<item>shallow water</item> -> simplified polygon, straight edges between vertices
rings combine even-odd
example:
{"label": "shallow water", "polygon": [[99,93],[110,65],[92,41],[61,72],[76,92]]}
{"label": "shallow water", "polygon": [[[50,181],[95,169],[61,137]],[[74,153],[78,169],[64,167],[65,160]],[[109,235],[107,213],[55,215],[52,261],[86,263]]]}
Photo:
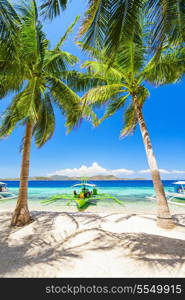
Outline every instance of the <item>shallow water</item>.
{"label": "shallow water", "polygon": [[[98,189],[99,193],[105,193],[116,196],[120,200],[123,202],[123,207],[110,199],[98,201],[96,206],[90,206],[87,211],[120,211],[118,212],[126,211],[150,213],[156,213],[156,202],[146,199],[147,196],[151,196],[154,192],[153,188],[152,181],[148,180],[144,181],[135,181],[131,180],[129,181],[92,181],[90,182],[96,184]],[[75,202],[71,202],[70,206],[66,206],[67,200],[61,200],[53,203],[49,205],[45,205],[41,204],[41,200],[47,199],[51,196],[57,194],[70,194],[74,191],[73,184],[78,183],[75,181],[29,181],[29,187],[28,191],[29,203],[30,209],[49,210],[57,210],[55,211],[66,210],[76,210],[76,206]],[[0,210],[4,210],[6,209],[11,210],[15,207],[16,199],[5,202],[0,202]],[[10,192],[18,194],[19,182],[17,181],[11,181],[7,182]],[[170,204],[170,208],[172,213],[185,213],[185,207],[173,205]],[[173,181],[163,181],[164,186],[166,191],[173,190]]]}

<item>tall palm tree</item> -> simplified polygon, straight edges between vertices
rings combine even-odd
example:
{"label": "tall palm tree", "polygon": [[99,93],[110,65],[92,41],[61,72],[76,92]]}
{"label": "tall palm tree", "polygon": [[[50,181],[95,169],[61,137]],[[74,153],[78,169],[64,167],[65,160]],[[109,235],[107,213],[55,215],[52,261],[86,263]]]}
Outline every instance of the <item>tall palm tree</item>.
{"label": "tall palm tree", "polygon": [[27,198],[29,169],[31,140],[34,135],[36,145],[40,147],[52,136],[55,128],[55,117],[53,105],[56,105],[64,115],[66,119],[66,127],[70,130],[77,125],[81,117],[81,113],[80,98],[65,83],[69,71],[67,67],[73,65],[77,62],[77,58],[71,54],[62,50],[61,47],[72,29],[77,20],[70,26],[64,35],[53,49],[48,48],[49,42],[46,38],[42,29],[42,25],[38,18],[38,10],[35,1],[30,1],[29,3],[25,3],[18,7],[20,14],[21,24],[14,41],[17,45],[14,59],[10,68],[12,76],[4,72],[4,78],[9,80],[10,83],[17,82],[22,88],[15,96],[4,114],[0,129],[0,136],[1,138],[11,133],[17,125],[25,125],[25,133],[23,145],[22,163],[21,168],[19,194],[16,208],[13,214],[11,224],[21,226],[29,223],[32,219],[29,212]]}
{"label": "tall palm tree", "polygon": [[100,122],[111,116],[123,107],[124,111],[124,126],[121,132],[122,137],[126,136],[134,131],[138,123],[142,136],[148,162],[150,169],[157,201],[157,223],[160,227],[167,228],[171,228],[175,225],[172,220],[160,175],[146,123],[142,112],[142,108],[149,95],[149,92],[145,85],[146,80],[158,85],[176,81],[184,72],[184,66],[185,52],[183,49],[174,51],[164,49],[159,58],[157,54],[152,57],[147,48],[147,28],[141,18],[136,28],[129,38],[122,37],[122,41],[121,45],[118,49],[113,61],[105,56],[106,49],[101,52],[95,51],[88,47],[90,52],[97,60],[85,62],[83,66],[88,69],[90,76],[99,76],[102,80],[102,84],[89,90],[82,98],[84,107],[93,108],[99,106],[106,105],[107,109]]}

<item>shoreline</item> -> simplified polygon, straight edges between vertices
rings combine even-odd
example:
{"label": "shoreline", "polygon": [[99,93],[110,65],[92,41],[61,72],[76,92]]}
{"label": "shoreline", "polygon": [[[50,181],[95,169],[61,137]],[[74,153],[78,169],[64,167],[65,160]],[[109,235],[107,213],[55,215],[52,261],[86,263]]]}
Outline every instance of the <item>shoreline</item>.
{"label": "shoreline", "polygon": [[172,230],[165,230],[156,226],[156,218],[153,214],[104,212],[72,212],[47,211],[43,210],[31,211],[34,221],[25,227],[19,228],[11,228],[10,225],[11,212],[5,210],[0,212],[0,277],[7,277],[34,278],[43,277],[47,278],[82,277],[108,277],[130,277],[185,277],[185,214],[181,214],[173,216],[174,220],[178,224],[176,228]]}
{"label": "shoreline", "polygon": [[[131,214],[129,213],[142,214],[150,214],[155,216],[157,212],[157,206],[155,201],[151,201],[147,201],[129,202],[124,201],[122,206],[116,203],[112,202],[108,203],[108,202],[101,203],[101,202],[96,205],[89,206],[85,211],[80,211],[80,212],[97,213],[126,213]],[[66,204],[59,201],[49,205],[45,205],[41,204],[40,200],[33,200],[29,199],[28,202],[28,206],[30,211],[34,211],[63,212],[79,212],[76,205],[77,204],[71,204],[70,206],[66,206]],[[0,203],[0,213],[5,211],[13,212],[16,206],[16,198],[8,202]],[[185,214],[185,207],[168,203],[169,205],[170,211],[172,215],[179,214]]]}

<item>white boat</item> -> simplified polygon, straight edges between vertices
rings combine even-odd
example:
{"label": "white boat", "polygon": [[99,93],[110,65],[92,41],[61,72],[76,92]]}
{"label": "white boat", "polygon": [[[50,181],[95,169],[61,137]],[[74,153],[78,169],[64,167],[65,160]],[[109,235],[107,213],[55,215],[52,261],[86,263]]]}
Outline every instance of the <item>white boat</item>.
{"label": "white boat", "polygon": [[[185,185],[185,181],[178,181],[173,183],[174,185],[174,191],[169,191],[165,192],[166,197],[169,203],[177,205],[185,205],[185,201],[184,202],[179,202],[171,201],[177,199],[181,200],[185,200]],[[156,200],[156,196],[154,195],[150,196],[145,197],[150,200]]]}
{"label": "white boat", "polygon": [[168,197],[172,197],[169,199],[178,198],[176,199],[181,199],[185,200],[185,181],[179,181],[172,183],[176,186],[174,186],[174,191],[172,192],[170,191],[166,192],[166,194]]}
{"label": "white boat", "polygon": [[8,191],[7,184],[3,182],[0,182],[0,201],[10,200],[13,199],[17,198],[17,195],[13,194]]}

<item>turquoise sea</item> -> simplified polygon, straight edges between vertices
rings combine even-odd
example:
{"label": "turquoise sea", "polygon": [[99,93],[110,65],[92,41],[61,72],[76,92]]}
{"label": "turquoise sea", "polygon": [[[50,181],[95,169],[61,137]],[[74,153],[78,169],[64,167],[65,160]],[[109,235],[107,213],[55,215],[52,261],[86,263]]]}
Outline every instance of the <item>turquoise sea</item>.
{"label": "turquoise sea", "polygon": [[[108,210],[125,211],[134,211],[141,212],[155,213],[156,207],[156,202],[146,199],[147,196],[151,196],[154,193],[152,181],[148,180],[143,180],[135,181],[131,180],[123,181],[92,181],[88,183],[95,183],[98,189],[99,193],[107,193],[116,197],[123,202],[124,206],[122,206],[109,199],[98,201],[96,207],[94,206],[89,207],[87,211],[99,211],[103,212]],[[76,206],[75,202],[71,202],[70,206],[66,206],[67,200],[62,200],[58,201],[46,206],[41,204],[41,200],[47,199],[52,195],[65,193],[69,194],[73,193],[74,188],[72,186],[79,182],[75,181],[29,181],[29,205],[31,209],[56,210],[76,210]],[[7,184],[10,192],[18,194],[19,185],[19,181],[8,181]],[[9,209],[13,209],[17,200],[11,200],[7,202],[0,203],[0,210]],[[173,190],[173,184],[174,180],[167,180],[163,182],[166,191]],[[185,206],[181,207],[174,205],[170,205],[170,209],[174,212],[185,212]]]}

